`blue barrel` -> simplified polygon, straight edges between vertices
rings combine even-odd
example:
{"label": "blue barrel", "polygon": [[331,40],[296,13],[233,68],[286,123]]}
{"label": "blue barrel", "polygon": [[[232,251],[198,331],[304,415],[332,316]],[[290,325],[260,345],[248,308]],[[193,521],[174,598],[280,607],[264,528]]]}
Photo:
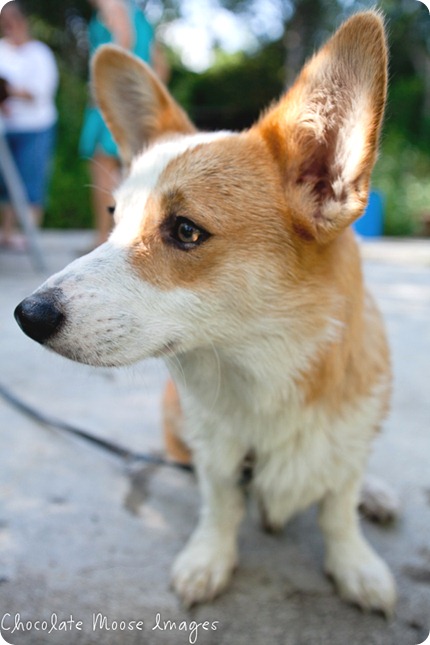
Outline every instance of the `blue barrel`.
{"label": "blue barrel", "polygon": [[364,237],[378,237],[383,235],[384,213],[384,200],[382,194],[376,191],[371,191],[366,209],[363,215],[353,223],[353,227],[358,234]]}

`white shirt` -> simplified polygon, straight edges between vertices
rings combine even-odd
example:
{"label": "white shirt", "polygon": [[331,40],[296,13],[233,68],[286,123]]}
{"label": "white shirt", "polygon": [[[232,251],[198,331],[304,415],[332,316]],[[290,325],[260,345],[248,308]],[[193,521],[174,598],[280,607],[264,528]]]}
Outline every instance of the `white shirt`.
{"label": "white shirt", "polygon": [[0,39],[0,77],[4,77],[10,85],[18,89],[27,91],[33,96],[33,100],[27,100],[11,97],[5,101],[1,114],[6,131],[36,131],[48,128],[56,122],[57,112],[55,105],[55,95],[58,84],[58,71],[53,53],[46,45],[39,41],[33,40],[18,46],[12,44],[4,39]]}

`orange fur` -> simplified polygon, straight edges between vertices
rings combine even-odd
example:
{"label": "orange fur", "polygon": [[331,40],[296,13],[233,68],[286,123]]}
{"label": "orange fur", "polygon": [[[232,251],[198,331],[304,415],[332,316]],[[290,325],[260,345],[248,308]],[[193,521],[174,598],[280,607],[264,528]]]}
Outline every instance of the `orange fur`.
{"label": "orange fur", "polygon": [[191,454],[182,437],[182,424],[183,420],[179,397],[178,393],[173,381],[169,379],[166,385],[163,400],[163,433],[166,452],[169,458],[178,463],[185,464],[190,464],[192,459]]}

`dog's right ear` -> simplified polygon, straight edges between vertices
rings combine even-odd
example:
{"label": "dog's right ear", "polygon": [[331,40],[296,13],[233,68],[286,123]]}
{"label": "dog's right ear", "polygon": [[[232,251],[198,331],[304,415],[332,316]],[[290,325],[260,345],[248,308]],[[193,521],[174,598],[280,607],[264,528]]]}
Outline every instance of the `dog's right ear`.
{"label": "dog's right ear", "polygon": [[95,99],[101,110],[106,123],[119,147],[123,162],[128,166],[136,154],[157,138],[169,133],[191,133],[196,131],[194,126],[150,68],[144,62],[120,47],[113,45],[105,45],[99,48],[92,61],[92,86]]}
{"label": "dog's right ear", "polygon": [[295,231],[306,240],[323,244],[331,241],[363,213],[368,197],[371,173],[376,157],[387,87],[387,52],[383,21],[378,12],[357,13],[346,21],[328,42],[307,64],[292,87],[276,106],[270,109],[257,124],[256,130],[265,140],[279,168],[290,210]]}

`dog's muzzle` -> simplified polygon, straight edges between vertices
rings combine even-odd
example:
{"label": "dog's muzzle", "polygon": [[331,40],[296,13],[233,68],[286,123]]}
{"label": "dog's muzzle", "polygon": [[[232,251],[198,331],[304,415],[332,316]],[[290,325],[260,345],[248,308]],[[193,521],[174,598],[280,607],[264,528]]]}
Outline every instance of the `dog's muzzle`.
{"label": "dog's muzzle", "polygon": [[57,289],[50,289],[40,294],[34,294],[24,299],[16,308],[14,314],[16,320],[21,328],[29,337],[38,342],[43,344],[60,330],[65,317],[60,308]]}

